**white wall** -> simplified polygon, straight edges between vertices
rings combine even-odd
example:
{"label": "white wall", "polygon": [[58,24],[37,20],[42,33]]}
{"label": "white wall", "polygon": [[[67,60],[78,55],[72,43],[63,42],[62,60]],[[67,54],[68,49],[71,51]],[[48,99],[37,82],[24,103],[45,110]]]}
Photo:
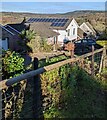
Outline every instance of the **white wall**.
{"label": "white wall", "polygon": [[85,32],[88,34],[91,34],[86,31],[88,31],[93,33],[91,29],[84,23],[81,25],[80,24],[80,28]]}
{"label": "white wall", "polygon": [[63,41],[67,35],[67,34],[66,30],[54,30],[54,31],[59,33],[61,35],[58,35],[58,42],[63,44]]}
{"label": "white wall", "polygon": [[[65,37],[69,39],[70,40],[77,39],[78,35],[77,34],[77,30],[79,26],[78,25],[76,21],[75,20],[74,18],[69,25],[66,30],[52,30],[59,33],[60,35],[58,37],[58,42],[62,42],[63,44],[63,40],[65,39]],[[68,34],[67,30],[70,29],[70,36],[68,36]],[[75,27],[75,35],[73,35],[73,30]]]}
{"label": "white wall", "polygon": [[[78,25],[76,21],[75,20],[74,18],[69,25],[66,30],[70,29],[70,36],[67,36],[69,40],[77,39],[77,33]],[[73,30],[75,27],[75,34],[73,36]]]}

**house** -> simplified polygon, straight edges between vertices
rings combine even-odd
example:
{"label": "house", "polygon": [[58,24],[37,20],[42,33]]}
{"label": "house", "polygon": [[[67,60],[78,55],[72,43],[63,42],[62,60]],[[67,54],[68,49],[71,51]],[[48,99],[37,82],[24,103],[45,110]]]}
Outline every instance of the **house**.
{"label": "house", "polygon": [[47,39],[48,44],[54,44],[56,40],[57,43],[58,37],[60,34],[56,32],[51,29],[49,24],[45,23],[40,22],[42,23],[35,22],[37,23],[30,23],[32,24],[24,23],[31,28],[29,29],[32,30],[37,34],[41,36],[41,38],[43,38]]}
{"label": "house", "polygon": [[[1,49],[8,50],[10,47],[12,50],[17,49],[18,46],[16,44],[18,39],[18,36],[15,31],[13,31],[12,29],[9,29],[1,25],[0,25],[0,47]],[[16,37],[17,36],[17,37]]]}
{"label": "house", "polygon": [[83,33],[87,33],[84,35],[84,37],[89,38],[96,38],[97,33],[96,32],[96,31],[89,22],[85,22],[80,25],[80,29],[81,29],[85,32]]}
{"label": "house", "polygon": [[[54,18],[50,17],[42,18],[38,17],[40,18],[28,18],[30,19],[26,20],[26,24],[29,24],[34,27],[34,29],[38,30],[37,29],[36,27],[37,23],[39,28],[40,28],[41,32],[43,28],[42,25],[44,26],[44,25],[46,26],[45,29],[47,28],[48,29],[57,33],[57,36],[53,38],[58,42],[56,43],[62,44],[64,39],[69,39],[71,41],[77,40],[81,38],[80,34],[78,34],[78,30],[81,31],[78,29],[79,27],[75,19],[73,18],[69,18],[53,17]],[[51,33],[47,33],[48,35]],[[43,31],[45,32],[44,29]]]}
{"label": "house", "polygon": [[54,44],[55,40],[57,41],[57,35],[58,37],[59,33],[57,33],[50,28],[49,29],[49,25],[48,24],[40,23],[35,23],[31,24],[33,23],[28,24],[28,23],[22,21],[21,23],[12,24],[8,24],[3,27],[10,30],[12,30],[13,33],[14,31],[17,35],[18,38],[19,34],[22,34],[20,33],[24,30],[32,30],[43,38],[46,38],[49,44]]}
{"label": "house", "polygon": [[16,45],[16,47],[14,46],[12,46],[12,49],[16,49],[18,47],[17,42],[20,38],[19,39],[19,34],[24,30],[29,30],[29,29],[34,31],[35,33],[39,34],[42,38],[46,38],[48,42],[48,44],[56,44],[54,43],[61,45],[63,44],[64,39],[69,39],[67,40],[73,41],[83,38],[83,35],[84,31],[80,28],[78,24],[74,18],[70,18],[54,17],[39,17],[37,18],[31,18],[25,19],[20,23],[12,24],[8,24],[4,26],[3,27],[13,33],[17,38],[18,39],[13,40],[13,37],[10,41],[14,40],[13,41],[13,43],[11,43]]}

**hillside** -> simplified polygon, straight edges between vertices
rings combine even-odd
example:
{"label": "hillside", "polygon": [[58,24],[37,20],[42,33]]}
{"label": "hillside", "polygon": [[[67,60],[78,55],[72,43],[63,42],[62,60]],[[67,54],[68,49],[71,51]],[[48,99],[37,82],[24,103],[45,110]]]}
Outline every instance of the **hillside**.
{"label": "hillside", "polygon": [[105,28],[105,12],[103,11],[94,11],[86,10],[84,11],[76,11],[60,14],[44,14],[28,13],[24,13],[8,12],[4,12],[0,13],[1,16],[2,14],[2,21],[0,18],[0,23],[3,24],[12,23],[21,22],[25,16],[26,17],[28,18],[31,17],[38,17],[42,16],[47,17],[67,17],[71,18],[74,17],[77,21],[79,25],[84,22],[87,21],[89,21],[92,25],[97,31],[103,31]]}

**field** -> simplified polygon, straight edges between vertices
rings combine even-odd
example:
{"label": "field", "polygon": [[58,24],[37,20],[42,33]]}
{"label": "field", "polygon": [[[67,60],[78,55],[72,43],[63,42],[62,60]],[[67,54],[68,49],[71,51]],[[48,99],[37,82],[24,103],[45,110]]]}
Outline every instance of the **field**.
{"label": "field", "polygon": [[42,16],[46,17],[50,16],[48,17],[65,17],[72,18],[74,17],[77,21],[79,25],[86,21],[89,21],[94,28],[98,31],[103,31],[105,28],[105,23],[106,25],[105,20],[105,16],[106,18],[105,13],[104,11],[73,11],[75,12],[70,12],[62,14],[42,14],[26,13],[22,13],[6,12],[0,13],[0,16],[2,16],[2,19],[0,19],[0,24],[3,24],[4,25],[8,23],[12,23],[21,22],[25,16],[26,18],[33,17],[38,17]]}

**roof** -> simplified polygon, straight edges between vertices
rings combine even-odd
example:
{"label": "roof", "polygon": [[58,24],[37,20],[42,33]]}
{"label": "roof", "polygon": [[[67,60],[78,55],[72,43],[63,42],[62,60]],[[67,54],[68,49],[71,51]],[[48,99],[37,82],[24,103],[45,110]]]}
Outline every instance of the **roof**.
{"label": "roof", "polygon": [[91,29],[94,34],[96,34],[96,32],[92,26],[89,22],[84,23]]}
{"label": "roof", "polygon": [[[26,23],[32,24],[31,23],[33,24],[36,23],[40,24],[41,23],[46,24],[50,24],[50,28],[60,30],[65,30],[68,26],[72,20],[72,18],[60,17],[44,17],[46,18],[42,17],[37,17],[39,18],[35,17],[37,18],[30,18],[26,19]],[[54,22],[50,21],[51,22],[47,21],[48,22],[44,21],[46,22],[40,21],[36,21],[35,19],[68,19],[67,22],[65,22],[64,26],[52,26],[52,23],[58,23],[58,22]],[[32,22],[33,21],[29,22],[30,19],[34,19],[34,21]],[[59,22],[60,23],[60,20]]]}
{"label": "roof", "polygon": [[[31,23],[30,26],[30,30],[33,30],[42,37],[46,37],[47,38],[55,36],[58,36],[59,34],[59,33],[52,31],[54,30],[50,28],[50,24],[48,23],[49,24],[45,23],[40,23],[36,22],[38,23]],[[28,25],[28,24],[27,23],[27,25]]]}
{"label": "roof", "polygon": [[23,23],[17,23],[15,24],[7,24],[6,27],[8,25],[13,28],[20,32],[27,28],[27,26]]}
{"label": "roof", "polygon": [[81,38],[83,38],[83,35],[84,31],[80,28],[78,28],[77,31],[78,36]]}
{"label": "roof", "polygon": [[0,34],[2,34],[0,37],[2,36],[4,32],[3,33],[4,30],[8,32],[9,34],[14,35],[15,35],[13,32],[7,29],[3,26],[0,24]]}

